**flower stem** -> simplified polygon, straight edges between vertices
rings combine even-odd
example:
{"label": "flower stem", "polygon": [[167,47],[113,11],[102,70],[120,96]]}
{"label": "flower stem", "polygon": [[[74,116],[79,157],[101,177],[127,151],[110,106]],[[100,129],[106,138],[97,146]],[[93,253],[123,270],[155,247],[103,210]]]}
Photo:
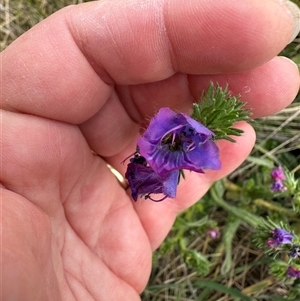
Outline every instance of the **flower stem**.
{"label": "flower stem", "polygon": [[298,214],[295,212],[293,212],[287,209],[275,204],[269,202],[263,199],[259,199],[261,198],[257,199],[256,199],[253,201],[256,206],[261,207],[268,208],[266,209],[282,213],[289,216],[295,216]]}

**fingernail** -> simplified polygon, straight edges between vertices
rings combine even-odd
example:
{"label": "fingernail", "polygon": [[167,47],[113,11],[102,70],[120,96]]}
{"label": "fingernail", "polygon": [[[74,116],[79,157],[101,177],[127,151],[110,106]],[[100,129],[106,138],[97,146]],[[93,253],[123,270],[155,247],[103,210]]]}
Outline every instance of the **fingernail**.
{"label": "fingernail", "polygon": [[287,0],[279,0],[279,2],[283,4],[287,9],[287,10],[292,17],[293,18],[294,26],[294,31],[289,43],[293,41],[297,36],[299,34],[300,28],[300,9],[296,4],[291,1]]}

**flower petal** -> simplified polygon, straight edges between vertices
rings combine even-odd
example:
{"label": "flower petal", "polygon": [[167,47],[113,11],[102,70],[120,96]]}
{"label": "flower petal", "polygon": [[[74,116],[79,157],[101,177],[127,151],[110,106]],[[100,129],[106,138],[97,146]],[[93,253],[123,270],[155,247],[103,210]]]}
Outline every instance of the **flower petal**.
{"label": "flower petal", "polygon": [[171,172],[164,177],[162,177],[155,173],[151,167],[136,163],[132,162],[128,164],[127,169],[125,176],[129,183],[132,193],[132,197],[136,202],[139,195],[146,195],[162,193],[169,197],[174,198],[176,195],[176,188],[177,190],[179,171]]}
{"label": "flower petal", "polygon": [[204,169],[212,169],[217,170],[221,168],[221,163],[219,157],[219,150],[216,144],[211,140],[214,135],[214,133],[194,119],[182,113],[176,113],[168,108],[162,108],[151,120],[149,125],[143,136],[138,139],[138,149],[142,157],[144,157],[155,173],[162,177],[167,177],[171,171],[186,169],[200,173],[204,173]]}

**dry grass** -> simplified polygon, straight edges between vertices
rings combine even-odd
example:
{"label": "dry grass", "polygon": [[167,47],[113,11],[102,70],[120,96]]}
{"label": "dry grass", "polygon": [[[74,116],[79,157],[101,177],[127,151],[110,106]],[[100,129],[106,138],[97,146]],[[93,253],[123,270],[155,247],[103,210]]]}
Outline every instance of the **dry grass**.
{"label": "dry grass", "polygon": [[15,39],[26,31],[45,18],[56,11],[68,5],[74,4],[78,4],[84,2],[84,0],[3,0],[3,3],[0,3],[0,23],[1,37],[0,48],[3,49],[9,45]]}
{"label": "dry grass", "polygon": [[[286,296],[288,289],[282,282],[277,280],[269,274],[269,259],[265,258],[263,252],[253,247],[251,236],[253,230],[246,224],[242,223],[239,227],[232,241],[231,249],[231,264],[227,272],[223,271],[226,269],[225,261],[227,250],[221,239],[213,240],[208,238],[204,235],[195,236],[188,247],[205,254],[211,263],[210,269],[210,273],[204,277],[200,275],[184,261],[180,253],[175,250],[159,258],[154,266],[149,284],[146,290],[143,294],[143,301],[169,301],[173,300],[190,301],[225,301],[244,300],[242,299],[237,299],[221,291],[206,288],[198,284],[206,280],[216,282],[226,287],[235,289],[252,298],[252,301],[259,300],[272,300],[267,298],[269,296]],[[218,221],[219,225],[225,224],[219,228],[222,233],[226,225],[228,216],[224,212],[220,212],[215,217]],[[266,295],[266,299],[262,298],[262,295]]]}

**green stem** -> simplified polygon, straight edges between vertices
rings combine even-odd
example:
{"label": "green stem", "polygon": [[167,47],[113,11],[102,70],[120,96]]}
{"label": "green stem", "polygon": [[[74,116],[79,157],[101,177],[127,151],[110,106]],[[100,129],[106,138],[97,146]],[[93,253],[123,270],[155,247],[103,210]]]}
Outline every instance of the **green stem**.
{"label": "green stem", "polygon": [[225,250],[226,252],[224,262],[221,268],[221,272],[223,275],[227,274],[230,270],[232,266],[232,241],[241,223],[241,219],[236,219],[236,220],[227,224],[224,234],[223,239]]}
{"label": "green stem", "polygon": [[211,195],[214,200],[218,205],[222,207],[230,213],[234,215],[247,223],[252,226],[256,228],[256,227],[265,223],[265,220],[247,211],[233,206],[224,201],[223,198],[219,197],[214,185],[210,190]]}
{"label": "green stem", "polygon": [[256,199],[253,201],[256,206],[261,207],[268,208],[266,209],[282,213],[288,216],[295,216],[298,214],[295,212],[293,212],[287,209],[282,207],[279,205],[272,203],[269,202],[263,199]]}

